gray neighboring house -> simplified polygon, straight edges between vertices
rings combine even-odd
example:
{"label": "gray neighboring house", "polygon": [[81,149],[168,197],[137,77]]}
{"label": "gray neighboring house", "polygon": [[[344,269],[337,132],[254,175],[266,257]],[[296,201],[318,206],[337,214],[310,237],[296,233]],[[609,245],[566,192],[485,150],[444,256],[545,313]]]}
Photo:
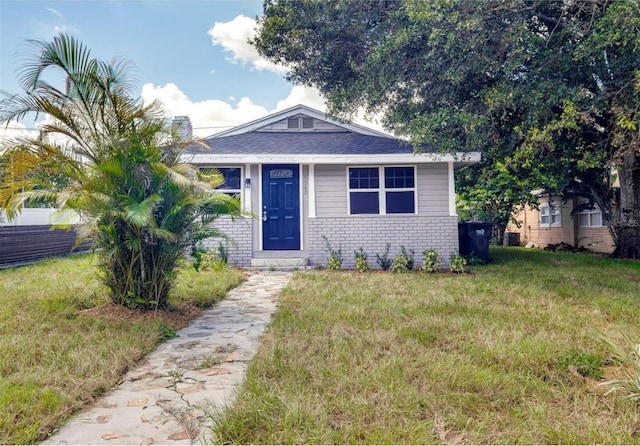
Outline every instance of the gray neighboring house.
{"label": "gray neighboring house", "polygon": [[[216,225],[231,238],[228,244],[230,262],[239,266],[326,266],[328,254],[324,235],[335,250],[341,247],[344,267],[354,268],[354,251],[361,247],[368,253],[370,266],[376,268],[375,254],[383,254],[387,243],[391,244],[390,256],[397,254],[402,246],[415,251],[418,266],[425,248],[436,248],[447,268],[451,252],[458,252],[458,221],[455,204],[454,173],[457,168],[481,160],[478,153],[447,155],[429,153],[414,154],[411,145],[383,133],[357,125],[344,123],[328,118],[323,112],[299,105],[206,138],[206,145],[193,145],[185,153],[186,160],[204,169],[215,168],[225,176],[225,183],[220,187],[228,194],[239,195],[244,209],[254,214],[254,218],[218,219]],[[220,240],[209,240],[206,246],[217,247]],[[191,129],[187,121],[182,128]]]}

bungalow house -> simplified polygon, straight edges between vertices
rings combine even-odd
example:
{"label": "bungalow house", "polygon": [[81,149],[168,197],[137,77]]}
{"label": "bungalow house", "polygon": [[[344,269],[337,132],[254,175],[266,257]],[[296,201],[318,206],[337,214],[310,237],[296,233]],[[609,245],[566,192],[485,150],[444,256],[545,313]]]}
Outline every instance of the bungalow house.
{"label": "bungalow house", "polygon": [[[186,160],[204,169],[216,168],[226,179],[220,188],[226,193],[239,196],[244,209],[250,212],[257,218],[219,219],[216,224],[231,240],[228,246],[230,262],[242,266],[325,266],[328,255],[326,239],[334,250],[341,248],[344,267],[354,268],[354,251],[362,247],[369,256],[371,266],[376,267],[375,254],[383,254],[387,243],[391,244],[391,257],[399,252],[401,247],[415,251],[418,263],[425,248],[436,248],[446,268],[451,253],[458,252],[458,221],[455,204],[454,173],[457,167],[479,161],[479,153],[448,155],[430,153],[414,154],[411,145],[386,134],[354,124],[346,124],[329,118],[322,113],[302,104],[208,137],[203,145],[194,144],[185,151]],[[208,240],[208,247],[217,247],[221,240]],[[181,128],[189,130],[190,124],[186,121]]]}
{"label": "bungalow house", "polygon": [[597,206],[593,209],[584,210],[573,216],[570,212],[582,201],[576,198],[563,203],[561,196],[544,194],[537,190],[539,196],[538,209],[527,205],[514,214],[514,219],[519,224],[511,223],[506,231],[520,233],[520,242],[526,244],[531,243],[533,246],[543,248],[549,245],[565,243],[575,247],[583,247],[591,251],[609,254],[613,251],[615,247],[613,239],[605,223],[602,212]]}

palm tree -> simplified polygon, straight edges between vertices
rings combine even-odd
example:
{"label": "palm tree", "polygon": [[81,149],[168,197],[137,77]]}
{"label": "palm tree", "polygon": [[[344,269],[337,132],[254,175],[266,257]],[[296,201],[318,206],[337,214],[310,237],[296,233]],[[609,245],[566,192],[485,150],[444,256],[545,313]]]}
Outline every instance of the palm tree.
{"label": "palm tree", "polygon": [[[219,175],[203,175],[194,167],[181,161],[181,150],[194,141],[181,141],[161,117],[161,109],[158,103],[146,105],[132,94],[135,86],[129,62],[118,60],[107,62],[92,58],[88,49],[73,37],[61,33],[52,42],[28,41],[36,50],[34,57],[24,64],[18,76],[25,93],[13,95],[3,92],[0,102],[0,121],[19,119],[33,113],[47,116],[39,138],[23,138],[12,141],[5,151],[5,173],[0,180],[0,205],[11,219],[29,200],[46,200],[56,204],[62,222],[66,213],[80,214],[82,223],[78,228],[79,239],[92,239],[100,260],[101,276],[114,302],[131,307],[151,308],[166,307],[168,293],[174,283],[177,270],[191,247],[208,237],[223,236],[211,224],[220,215],[236,216],[241,214],[239,201],[215,190],[222,180]],[[63,87],[56,87],[44,75],[63,74]]]}

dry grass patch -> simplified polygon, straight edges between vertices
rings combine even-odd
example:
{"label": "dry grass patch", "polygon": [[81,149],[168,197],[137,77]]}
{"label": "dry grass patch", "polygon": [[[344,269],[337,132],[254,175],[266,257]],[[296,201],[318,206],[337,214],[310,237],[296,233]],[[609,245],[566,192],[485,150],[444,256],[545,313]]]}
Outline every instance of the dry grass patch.
{"label": "dry grass patch", "polygon": [[108,303],[104,291],[96,279],[96,272],[89,255],[49,260],[31,266],[0,270],[0,444],[34,443],[44,438],[70,415],[112,387],[126,371],[145,355],[200,313],[203,306],[210,305],[221,299],[229,288],[238,284],[243,278],[242,272],[232,269],[219,273],[209,271],[196,274],[193,270],[184,270],[180,275],[178,285],[171,298],[172,311],[145,313],[121,308]]}
{"label": "dry grass patch", "polygon": [[639,290],[640,264],[582,255],[499,249],[493,252],[495,261],[466,275],[372,274],[327,271],[297,274],[282,296],[277,314],[249,371],[247,381],[234,407],[216,419],[215,434],[219,442],[240,443],[384,444],[465,443],[489,444],[504,443],[638,443],[640,439],[640,411],[637,405],[603,393],[588,370],[596,363],[608,364],[611,354],[592,332],[595,328],[616,339],[622,332],[640,336],[640,295]]}

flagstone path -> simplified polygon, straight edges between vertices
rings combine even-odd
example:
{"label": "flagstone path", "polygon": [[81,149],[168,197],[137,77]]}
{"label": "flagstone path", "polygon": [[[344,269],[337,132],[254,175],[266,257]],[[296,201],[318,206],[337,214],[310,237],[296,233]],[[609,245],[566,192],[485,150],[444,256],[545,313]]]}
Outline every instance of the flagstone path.
{"label": "flagstone path", "polygon": [[179,332],[177,337],[164,343],[146,357],[138,367],[126,374],[121,384],[103,397],[94,405],[71,418],[56,434],[48,438],[43,444],[54,445],[75,445],[120,444],[135,445],[168,444],[174,445],[207,443],[211,441],[209,413],[222,410],[233,401],[236,391],[244,378],[248,362],[257,350],[261,336],[275,311],[278,296],[293,275],[289,272],[261,271],[252,273],[245,282],[228,293],[227,297]]}

